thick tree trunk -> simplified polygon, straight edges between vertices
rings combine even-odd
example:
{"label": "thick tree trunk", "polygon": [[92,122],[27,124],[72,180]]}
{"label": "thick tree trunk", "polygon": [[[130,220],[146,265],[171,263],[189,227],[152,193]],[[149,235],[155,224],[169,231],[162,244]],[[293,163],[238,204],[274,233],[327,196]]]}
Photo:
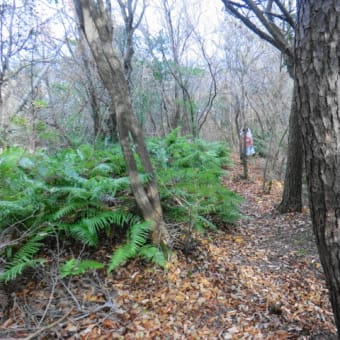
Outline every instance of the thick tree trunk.
{"label": "thick tree trunk", "polygon": [[298,22],[296,34],[296,56],[297,108],[300,113],[301,123],[306,159],[306,171],[309,190],[311,215],[321,262],[324,270],[330,294],[330,298],[334,313],[336,325],[340,337],[340,106],[340,77],[340,61],[340,4],[338,0],[301,0],[298,13]]}
{"label": "thick tree trunk", "polygon": [[[154,231],[152,237],[154,244],[168,244],[168,234],[163,219],[162,211],[158,191],[152,166],[141,130],[138,125],[136,117],[133,114],[128,85],[124,72],[123,66],[120,61],[112,46],[112,32],[109,22],[108,14],[104,6],[103,1],[85,0],[74,0],[80,24],[84,32],[95,61],[101,80],[111,96],[112,106],[112,110],[116,112],[119,136],[128,170],[131,186],[137,204],[145,220],[151,221],[154,226]],[[138,174],[137,165],[133,149],[136,146],[136,152],[146,173],[150,174],[150,179],[148,183],[143,185]]]}
{"label": "thick tree trunk", "polygon": [[303,162],[303,154],[301,130],[299,126],[297,109],[295,97],[296,95],[296,88],[294,86],[290,117],[289,122],[288,150],[287,155],[287,162],[282,200],[277,208],[281,213],[294,212],[300,212],[302,208],[302,184]]}

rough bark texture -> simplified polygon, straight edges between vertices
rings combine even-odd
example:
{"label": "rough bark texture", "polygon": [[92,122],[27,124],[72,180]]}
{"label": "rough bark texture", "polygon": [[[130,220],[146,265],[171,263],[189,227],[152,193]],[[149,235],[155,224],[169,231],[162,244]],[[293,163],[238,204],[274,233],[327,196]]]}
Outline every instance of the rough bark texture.
{"label": "rough bark texture", "polygon": [[293,97],[289,121],[289,133],[288,142],[287,163],[282,200],[277,209],[282,213],[293,212],[300,212],[302,208],[302,184],[303,162],[303,153],[301,132],[298,121],[298,115],[295,97],[296,93],[296,89],[294,85]]}
{"label": "rough bark texture", "polygon": [[298,13],[298,22],[296,34],[296,55],[297,107],[300,113],[301,125],[306,158],[306,171],[309,190],[311,215],[321,262],[324,270],[330,294],[330,298],[334,313],[336,325],[340,337],[340,110],[339,106],[340,82],[340,2],[336,0],[301,0]]}
{"label": "rough bark texture", "polygon": [[[112,31],[109,22],[108,13],[102,0],[74,0],[75,5],[80,24],[84,32],[95,61],[101,80],[111,96],[112,106],[116,113],[120,141],[127,166],[132,190],[137,204],[143,215],[144,219],[153,222],[154,226],[154,231],[152,236],[154,244],[166,244],[168,240],[168,236],[163,219],[162,211],[157,187],[152,166],[144,140],[142,132],[138,125],[136,118],[133,114],[128,85],[124,72],[123,66],[120,61],[112,46]],[[133,150],[134,145],[145,172],[151,175],[148,183],[143,186],[139,176]]]}

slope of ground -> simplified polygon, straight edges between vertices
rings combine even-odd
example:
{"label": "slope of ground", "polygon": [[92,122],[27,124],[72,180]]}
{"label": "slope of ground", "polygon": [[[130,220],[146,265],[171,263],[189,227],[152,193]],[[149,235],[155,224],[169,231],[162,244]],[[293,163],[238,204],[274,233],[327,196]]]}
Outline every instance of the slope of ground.
{"label": "slope of ground", "polygon": [[[270,194],[263,195],[261,191],[261,174],[255,160],[250,165],[250,180],[240,180],[241,168],[235,164],[223,183],[246,198],[241,206],[244,217],[238,224],[217,233],[211,233],[208,240],[196,235],[199,246],[187,252],[174,254],[166,271],[156,268],[137,260],[131,262],[120,268],[113,275],[107,275],[103,272],[65,280],[60,279],[51,259],[51,269],[37,273],[33,278],[24,280],[11,287],[13,303],[7,319],[0,327],[0,338],[45,339],[327,339],[335,336],[335,329],[321,267],[314,244],[308,213],[280,215],[272,208],[280,201],[281,183],[275,182]],[[107,250],[101,248],[96,256],[103,260],[107,255]],[[58,249],[53,258],[62,257],[62,249]]]}

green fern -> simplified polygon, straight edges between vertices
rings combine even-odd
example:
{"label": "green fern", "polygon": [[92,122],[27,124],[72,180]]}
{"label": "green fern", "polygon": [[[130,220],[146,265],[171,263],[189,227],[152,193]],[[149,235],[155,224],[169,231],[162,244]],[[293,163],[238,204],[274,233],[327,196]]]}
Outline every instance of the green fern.
{"label": "green fern", "polygon": [[34,259],[22,258],[21,261],[10,265],[1,275],[0,273],[0,281],[8,282],[15,279],[20,275],[22,274],[25,269],[30,268],[35,268],[39,266],[45,264],[46,260],[40,258]]}
{"label": "green fern", "polygon": [[[223,167],[230,164],[229,150],[225,144],[221,143],[209,143],[198,139],[192,142],[183,137],[178,136],[179,131],[175,130],[166,137],[165,141],[158,140],[153,142],[152,147],[157,150],[157,141],[159,149],[163,149],[163,152],[157,152],[163,156],[159,162],[156,158],[154,161],[157,167],[158,180],[163,208],[167,219],[173,223],[184,222],[190,225],[194,225],[197,229],[202,230],[205,228],[216,228],[216,222],[227,223],[234,223],[239,217],[238,206],[242,199],[236,194],[221,185],[221,179],[226,173]],[[166,160],[166,166],[164,166],[164,160]]]}
{"label": "green fern", "polygon": [[126,243],[117,249],[111,257],[108,267],[108,272],[110,272],[114,270],[123,263],[132,258],[136,256],[137,252],[136,251],[136,247],[134,246],[130,243]]}
{"label": "green fern", "polygon": [[[35,234],[31,233],[15,248],[6,247],[0,255],[5,256],[7,264],[4,278],[13,279],[22,272],[23,268],[33,264],[39,252],[44,246],[44,241],[50,234],[42,226],[52,223],[54,232],[61,237],[70,237],[82,242],[86,245],[96,246],[100,243],[99,235],[102,230],[108,235],[114,232],[114,228],[120,228],[139,221],[140,217],[133,214],[124,206],[112,210],[108,208],[102,198],[108,195],[112,197],[124,194],[124,201],[129,182],[127,175],[116,178],[102,177],[106,175],[112,175],[118,164],[121,172],[123,161],[122,155],[112,155],[110,150],[97,152],[91,146],[84,146],[77,150],[67,149],[61,151],[50,157],[45,152],[38,152],[34,155],[29,154],[25,150],[18,148],[9,149],[0,155],[0,230],[4,230],[9,226],[15,227],[19,231],[35,230]],[[101,159],[105,159],[105,165],[98,166],[104,164]]]}
{"label": "green fern", "polygon": [[148,240],[150,233],[152,229],[152,223],[146,221],[141,223],[135,224],[131,226],[128,232],[128,238],[126,243],[115,251],[110,260],[108,270],[110,272],[117,268],[120,265],[131,258],[136,257],[141,248],[145,245]]}
{"label": "green fern", "polygon": [[[2,221],[5,217],[13,216],[14,215],[19,216],[25,213],[30,208],[26,206],[23,206],[21,201],[0,201],[0,217]],[[3,220],[1,223],[0,221],[0,226],[3,225]]]}
{"label": "green fern", "polygon": [[111,166],[109,164],[105,163],[100,163],[102,164],[99,164],[92,169],[91,168],[90,172],[89,172],[91,176],[97,176],[99,175],[106,176],[111,173],[113,172],[113,170]]}
{"label": "green fern", "polygon": [[152,245],[144,245],[144,246],[140,248],[137,255],[163,268],[165,267],[167,262],[163,251],[157,247],[156,247]]}
{"label": "green fern", "polygon": [[[7,265],[1,279],[10,280],[20,275],[25,268],[42,264],[39,253],[44,248],[44,240],[50,236],[52,232],[61,238],[69,238],[88,246],[95,247],[101,245],[102,235],[111,235],[119,228],[127,229],[127,240],[111,257],[108,268],[109,272],[131,258],[140,256],[162,266],[165,262],[163,252],[150,244],[151,223],[142,222],[142,217],[135,213],[136,208],[126,171],[126,166],[119,145],[113,145],[106,149],[97,149],[89,145],[82,145],[75,149],[62,149],[52,154],[42,151],[31,154],[20,148],[9,148],[0,155],[0,230],[4,231],[9,227],[15,227],[19,234],[31,230],[35,231],[14,248],[6,247],[0,254],[5,258]],[[221,185],[221,177],[226,174],[222,167],[230,162],[229,151],[223,143],[208,143],[200,140],[190,141],[179,135],[179,130],[175,130],[164,139],[153,138],[147,142],[157,176],[165,219],[171,223],[178,223],[182,222],[201,230],[215,227],[216,222],[231,223],[239,217],[238,211],[239,197]],[[91,269],[91,263],[66,262],[63,269],[67,273]],[[141,163],[139,176],[145,184],[151,179],[150,174],[143,173]]]}
{"label": "green fern", "polygon": [[153,227],[152,228],[152,223],[148,221],[144,221],[144,222],[132,225],[129,230],[128,233],[128,241],[135,247],[136,251],[145,244],[148,238]]}
{"label": "green fern", "polygon": [[[74,202],[62,207],[57,211],[53,214],[52,213],[51,217],[53,221],[61,220],[61,219],[70,215],[80,209],[84,208],[84,203],[82,203]],[[86,204],[87,206],[87,201]]]}
{"label": "green fern", "polygon": [[78,275],[83,274],[88,271],[91,270],[95,270],[104,268],[104,264],[101,263],[93,260],[88,260],[70,259],[60,266],[59,270],[62,278],[73,275]]}

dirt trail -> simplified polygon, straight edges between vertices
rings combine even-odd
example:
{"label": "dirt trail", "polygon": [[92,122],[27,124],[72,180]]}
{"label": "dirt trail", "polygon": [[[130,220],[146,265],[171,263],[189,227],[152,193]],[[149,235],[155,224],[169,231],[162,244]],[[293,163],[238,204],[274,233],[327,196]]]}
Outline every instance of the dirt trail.
{"label": "dirt trail", "polygon": [[[249,180],[243,180],[239,177],[242,172],[241,166],[234,165],[230,174],[225,180],[225,184],[245,198],[241,208],[244,217],[238,225],[237,232],[245,241],[241,252],[236,252],[235,256],[232,261],[239,264],[240,268],[251,268],[255,294],[267,298],[267,310],[271,315],[276,314],[277,318],[269,318],[269,328],[274,326],[273,334],[263,336],[276,339],[280,332],[272,323],[278,322],[277,327],[288,332],[289,334],[282,333],[282,338],[305,338],[326,339],[334,337],[335,330],[328,300],[328,293],[325,287],[324,278],[317,251],[308,210],[304,208],[302,213],[279,214],[274,208],[280,201],[283,187],[281,182],[273,181],[272,189],[270,194],[262,194],[262,173],[257,161],[253,160],[250,164]],[[264,317],[268,319],[266,312]]]}

